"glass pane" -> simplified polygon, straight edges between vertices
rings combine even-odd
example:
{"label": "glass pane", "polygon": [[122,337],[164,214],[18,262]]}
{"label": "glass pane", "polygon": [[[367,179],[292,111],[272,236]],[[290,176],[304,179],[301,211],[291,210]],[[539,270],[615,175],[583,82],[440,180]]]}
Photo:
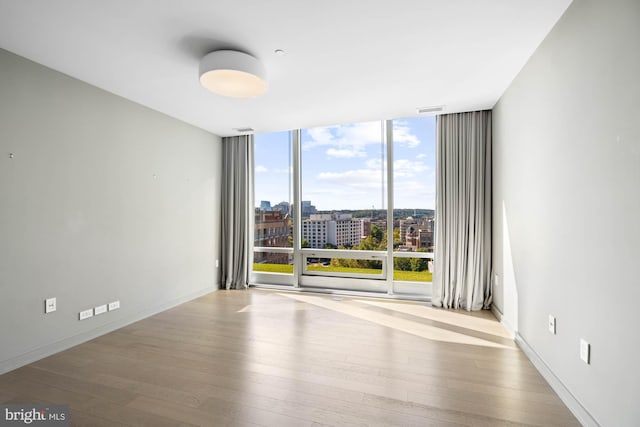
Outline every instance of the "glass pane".
{"label": "glass pane", "polygon": [[256,204],[255,212],[254,247],[292,247],[292,192],[291,139],[290,132],[279,132],[277,133],[259,134],[255,135],[254,161],[255,167],[254,199]]}
{"label": "glass pane", "polygon": [[361,274],[376,275],[382,275],[382,260],[376,260],[352,259],[346,258],[307,258],[307,262],[306,269],[309,271],[328,273],[335,275],[339,275],[342,273]]}
{"label": "glass pane", "polygon": [[[394,160],[393,164],[394,182],[394,251],[409,252],[434,252],[435,178],[435,116],[393,120]],[[398,258],[394,258],[394,280],[431,282],[431,272],[424,268],[429,260],[422,258]]]}
{"label": "glass pane", "polygon": [[394,257],[394,274],[393,276],[394,280],[403,281],[428,282],[432,282],[433,260],[425,258],[414,258]]}
{"label": "glass pane", "polygon": [[302,178],[302,247],[372,250],[386,250],[386,178],[385,161],[386,151],[383,122],[378,121],[301,130],[302,159],[301,172]]}
{"label": "glass pane", "polygon": [[[277,133],[259,134],[255,135],[254,155],[255,161],[254,198],[256,204],[255,211],[254,240],[254,247],[292,247],[292,182],[291,151],[292,147],[290,131]],[[269,252],[261,252],[255,251],[253,271],[293,274],[293,254]]]}
{"label": "glass pane", "polygon": [[287,274],[293,274],[293,254],[268,252],[254,252],[254,258],[253,271],[256,272],[280,273]]}

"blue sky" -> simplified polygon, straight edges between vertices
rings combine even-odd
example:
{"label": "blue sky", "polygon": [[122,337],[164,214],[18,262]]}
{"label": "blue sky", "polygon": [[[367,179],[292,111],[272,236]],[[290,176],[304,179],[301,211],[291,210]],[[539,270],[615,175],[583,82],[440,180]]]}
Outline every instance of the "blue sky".
{"label": "blue sky", "polygon": [[[308,129],[302,130],[302,200],[310,200],[319,210],[348,209],[366,209],[386,207],[386,196],[382,189],[387,187],[383,172],[386,168],[386,148],[381,147],[382,128],[378,121]],[[394,204],[396,208],[422,208],[433,209],[435,205],[435,117],[429,116],[394,120]],[[268,200],[273,204],[289,199],[290,170],[289,165],[289,131],[255,135],[255,194],[256,206],[263,200]]]}

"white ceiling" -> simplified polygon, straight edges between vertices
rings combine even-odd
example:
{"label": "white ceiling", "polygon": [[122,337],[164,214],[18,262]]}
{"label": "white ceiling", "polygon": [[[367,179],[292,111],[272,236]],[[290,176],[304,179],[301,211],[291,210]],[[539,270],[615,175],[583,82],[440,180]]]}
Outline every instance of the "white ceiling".
{"label": "white ceiling", "polygon": [[[231,1],[211,0],[0,0],[0,47],[181,120],[223,136],[236,134],[233,128],[249,126],[260,132],[379,119],[416,116],[416,107],[445,105],[445,113],[491,108],[572,0],[235,0]],[[249,100],[227,99],[208,92],[198,84],[198,60],[210,51],[222,48],[242,49],[262,60],[268,72],[269,88],[265,96]],[[274,55],[274,49],[285,49],[285,56]]]}

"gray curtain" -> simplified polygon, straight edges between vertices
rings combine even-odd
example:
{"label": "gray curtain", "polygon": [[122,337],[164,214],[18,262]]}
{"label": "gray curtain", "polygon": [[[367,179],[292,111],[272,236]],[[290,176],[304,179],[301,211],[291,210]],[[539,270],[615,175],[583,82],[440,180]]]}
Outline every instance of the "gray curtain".
{"label": "gray curtain", "polygon": [[254,154],[253,134],[223,138],[222,190],[221,241],[221,287],[228,289],[242,289],[247,287],[249,283],[249,276],[253,259],[253,252],[251,234],[254,218],[253,197]]}
{"label": "gray curtain", "polygon": [[438,116],[437,123],[436,176],[436,222],[435,267],[433,282],[432,305],[445,308],[462,308],[468,310],[490,309],[492,296],[490,283],[491,267],[491,143],[492,139],[491,110]]}

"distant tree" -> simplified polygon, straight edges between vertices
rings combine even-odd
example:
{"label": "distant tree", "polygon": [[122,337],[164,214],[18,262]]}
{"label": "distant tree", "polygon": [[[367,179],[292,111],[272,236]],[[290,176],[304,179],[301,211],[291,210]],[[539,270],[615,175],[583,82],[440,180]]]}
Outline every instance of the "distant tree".
{"label": "distant tree", "polygon": [[342,262],[343,260],[338,258],[334,258],[330,260],[330,265],[334,267],[344,267],[343,263]]}
{"label": "distant tree", "polygon": [[400,235],[400,228],[396,227],[398,228],[394,228],[393,233],[394,238],[393,239],[393,244],[394,248],[397,248],[402,245],[402,239]]}
{"label": "distant tree", "polygon": [[337,249],[337,246],[331,243],[328,242],[324,244],[323,248],[326,249]]}
{"label": "distant tree", "polygon": [[382,261],[376,260],[358,260],[361,262],[359,263],[362,268],[374,269],[378,269],[378,270],[382,269]]}
{"label": "distant tree", "polygon": [[406,271],[410,271],[412,270],[411,259],[407,258],[404,258],[398,257],[394,259],[394,268],[395,270]]}
{"label": "distant tree", "polygon": [[387,239],[388,237],[387,232],[385,229],[382,235],[382,239],[379,242],[377,250],[386,250],[387,248]]}
{"label": "distant tree", "polygon": [[411,260],[410,258],[411,270],[414,271],[423,271],[428,269],[428,264],[429,260],[426,258],[412,258]]}
{"label": "distant tree", "polygon": [[310,245],[307,239],[302,239],[301,243],[301,247],[304,248],[310,248]]}
{"label": "distant tree", "polygon": [[375,224],[371,224],[371,230],[370,237],[373,237],[378,243],[376,244],[379,244],[383,239],[383,230]]}
{"label": "distant tree", "polygon": [[358,246],[359,251],[360,250],[378,250],[379,243],[380,242],[371,235],[363,239]]}

